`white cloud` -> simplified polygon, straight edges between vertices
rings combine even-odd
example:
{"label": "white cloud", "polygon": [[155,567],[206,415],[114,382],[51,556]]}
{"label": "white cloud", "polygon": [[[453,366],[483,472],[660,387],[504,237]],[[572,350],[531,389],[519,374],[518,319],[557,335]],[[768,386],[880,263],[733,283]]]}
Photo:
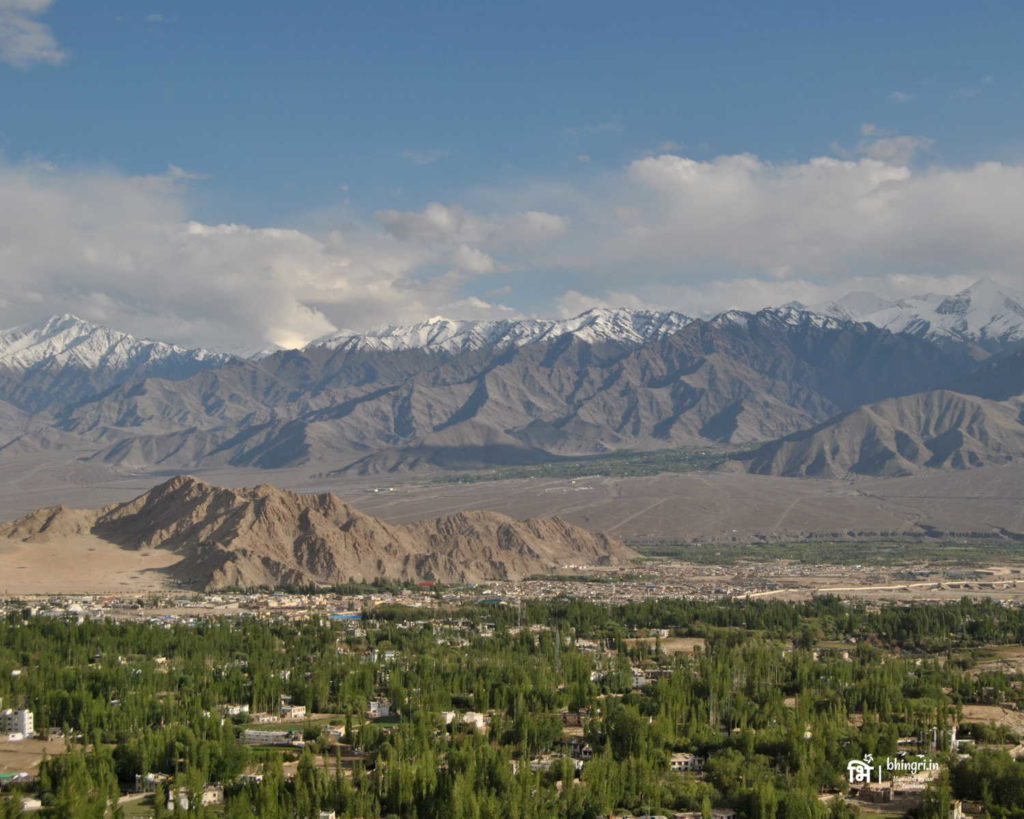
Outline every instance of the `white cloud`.
{"label": "white cloud", "polygon": [[293,346],[339,327],[362,329],[386,323],[414,322],[438,313],[463,318],[531,313],[576,313],[595,305],[671,308],[698,315],[733,307],[748,309],[795,300],[813,304],[861,289],[896,296],[958,290],[983,274],[1024,290],[1024,234],[1017,223],[1024,208],[1024,166],[989,162],[966,167],[918,166],[908,158],[927,143],[866,125],[860,145],[846,155],[777,164],[747,153],[700,160],[668,153],[637,159],[615,173],[595,171],[584,185],[551,182],[470,195],[474,207],[436,202],[416,211],[384,210],[371,222],[336,214],[322,218],[318,231],[196,222],[188,212],[184,193],[193,175],[173,166],[164,175],[133,177],[111,172],[70,172],[42,163],[0,164],[0,327],[67,311],[145,335],[216,347]]}
{"label": "white cloud", "polygon": [[[639,308],[656,310],[673,309],[694,317],[710,317],[729,308],[753,312],[765,307],[797,302],[807,306],[821,305],[852,292],[868,292],[894,299],[930,293],[950,294],[966,288],[977,279],[972,275],[936,276],[895,274],[874,276],[857,276],[823,282],[800,278],[781,281],[769,278],[741,277],[712,281],[698,284],[640,283],[634,293],[610,289],[595,296],[571,288],[554,300],[559,316],[573,316],[593,306]],[[1013,284],[1005,277],[1000,277],[1008,286]]]}
{"label": "white cloud", "polygon": [[884,134],[868,126],[858,158],[817,157],[798,163],[776,164],[748,154],[722,156],[705,162],[668,154],[633,161],[621,176],[591,194],[583,213],[573,213],[573,233],[545,263],[570,273],[572,284],[558,302],[564,313],[597,303],[670,307],[691,313],[709,313],[732,307],[748,309],[795,300],[814,303],[837,297],[850,290],[870,290],[895,297],[924,292],[952,293],[986,274],[1012,287],[1024,288],[1024,237],[1016,217],[1024,208],[1024,166],[991,162],[960,168],[936,167],[914,169],[907,159],[928,141]]}
{"label": "white cloud", "polygon": [[667,309],[664,304],[656,306],[631,293],[608,291],[600,297],[585,294],[577,290],[569,289],[555,299],[554,303],[557,316],[563,318],[572,317],[593,308]]}
{"label": "white cloud", "polygon": [[[470,302],[458,291],[465,277],[444,272],[449,267],[479,276],[495,268],[494,259],[468,239],[488,231],[478,226],[468,230],[460,241],[439,248],[419,241],[401,240],[373,226],[353,224],[345,230],[316,235],[296,229],[260,228],[237,224],[204,224],[189,219],[184,201],[186,175],[173,167],[165,176],[131,177],[109,172],[69,172],[33,165],[0,164],[0,282],[5,299],[0,305],[0,326],[6,327],[65,311],[140,334],[186,344],[230,348],[298,345],[341,326],[364,328],[394,321],[411,321],[452,308],[480,314],[485,302]],[[545,217],[519,214],[507,221],[534,231],[545,229]],[[476,224],[477,218],[460,211],[462,219]]]}
{"label": "white cloud", "polygon": [[492,257],[480,250],[466,245],[460,245],[453,251],[452,260],[456,269],[471,273],[489,273],[495,269],[495,261]]}
{"label": "white cloud", "polygon": [[633,282],[679,279],[699,282],[735,274],[820,280],[859,274],[985,272],[1019,272],[1024,252],[1024,234],[1018,229],[1017,216],[1024,208],[1024,167],[986,162],[969,168],[930,168],[918,171],[896,161],[902,151],[878,149],[879,158],[840,159],[820,157],[793,164],[774,164],[748,154],[722,156],[705,162],[668,154],[636,160],[610,188],[594,195],[585,217],[574,214],[574,241],[555,262],[599,278],[627,272]]}
{"label": "white cloud", "polygon": [[445,246],[489,244],[500,246],[512,244],[528,244],[547,241],[565,232],[568,226],[567,220],[560,215],[536,210],[525,210],[514,214],[486,217],[471,213],[459,206],[450,206],[434,202],[419,211],[384,210],[377,214],[378,219],[389,233],[398,239],[419,241],[427,244]]}
{"label": "white cloud", "polygon": [[912,161],[917,153],[929,149],[935,142],[928,138],[902,135],[898,135],[862,141],[858,146],[858,153],[862,155],[888,163],[904,165]]}
{"label": "white cloud", "polygon": [[210,177],[206,174],[187,170],[173,164],[169,164],[167,170],[167,174],[170,178],[178,180],[204,180]]}
{"label": "white cloud", "polygon": [[52,0],[0,0],[0,61],[18,68],[26,68],[36,63],[58,64],[64,61],[66,54],[59,46],[48,26],[35,19],[50,7]]}
{"label": "white cloud", "polygon": [[910,101],[913,97],[911,94],[897,90],[894,90],[888,94],[888,100],[899,103],[905,103]]}

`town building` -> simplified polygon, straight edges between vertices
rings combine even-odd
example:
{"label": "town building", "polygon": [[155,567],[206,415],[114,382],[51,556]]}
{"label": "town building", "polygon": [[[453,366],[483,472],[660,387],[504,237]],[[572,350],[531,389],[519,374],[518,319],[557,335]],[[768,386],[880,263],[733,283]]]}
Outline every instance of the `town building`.
{"label": "town building", "polygon": [[468,725],[476,730],[481,732],[485,731],[489,723],[489,719],[487,715],[479,712],[466,712],[459,714],[454,711],[441,712],[447,726],[457,722],[464,725]]}
{"label": "town building", "polygon": [[675,753],[671,755],[670,764],[670,770],[677,772],[688,772],[686,771],[699,772],[704,770],[705,758],[691,753]]}
{"label": "town building", "polygon": [[593,757],[593,747],[582,737],[575,737],[562,738],[559,743],[568,754],[574,759],[582,761],[590,761]]}
{"label": "town building", "polygon": [[19,734],[21,738],[30,736],[34,734],[34,717],[33,712],[27,709],[5,709],[0,712],[0,734],[14,735]]}
{"label": "town building", "polygon": [[151,772],[144,775],[137,774],[135,777],[135,791],[138,793],[155,793],[158,784],[166,784],[171,778],[169,775],[161,773],[153,773]]}
{"label": "town building", "polygon": [[[224,803],[224,787],[219,784],[207,784],[199,795],[199,804],[203,806],[219,805]],[[181,810],[188,811],[190,807],[190,800],[188,792],[184,789],[180,788],[168,792],[166,808],[174,811],[176,803]]]}
{"label": "town building", "polygon": [[390,716],[391,712],[391,703],[387,698],[379,697],[370,699],[367,710],[367,717],[371,719],[385,718]]}
{"label": "town building", "polygon": [[301,746],[303,743],[300,732],[290,731],[275,731],[252,729],[247,729],[242,732],[240,739],[243,744],[262,746]]}

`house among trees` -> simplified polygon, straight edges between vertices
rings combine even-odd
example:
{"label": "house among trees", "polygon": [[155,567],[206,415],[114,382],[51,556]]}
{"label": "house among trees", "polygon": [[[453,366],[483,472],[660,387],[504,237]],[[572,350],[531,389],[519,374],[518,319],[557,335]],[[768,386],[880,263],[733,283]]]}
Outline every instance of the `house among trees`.
{"label": "house among trees", "polygon": [[282,719],[298,719],[305,718],[307,713],[305,705],[297,705],[286,703],[280,705],[279,714]]}
{"label": "house among trees", "polygon": [[569,737],[561,740],[560,744],[573,759],[584,761],[590,761],[593,757],[593,748],[581,737]]}
{"label": "house among trees", "polygon": [[[224,787],[219,784],[207,784],[199,795],[198,803],[203,807],[224,804]],[[168,790],[166,809],[173,811],[176,806],[184,811],[189,811],[191,801],[188,791],[182,787]]]}
{"label": "house among trees", "polygon": [[135,775],[136,793],[155,793],[157,789],[158,784],[165,784],[170,781],[171,777],[167,774],[150,772],[143,775],[139,774]]}
{"label": "house among trees", "polygon": [[490,719],[485,714],[478,712],[464,712],[461,715],[454,711],[441,712],[447,726],[457,722],[464,725],[469,725],[476,730],[481,732],[485,731]]}
{"label": "house among trees", "polygon": [[677,772],[699,772],[704,770],[705,758],[691,753],[672,753],[670,760],[670,770]]}
{"label": "house among trees", "polygon": [[369,719],[374,719],[385,718],[391,715],[391,704],[389,699],[382,697],[378,697],[370,700],[368,706],[366,714]]}

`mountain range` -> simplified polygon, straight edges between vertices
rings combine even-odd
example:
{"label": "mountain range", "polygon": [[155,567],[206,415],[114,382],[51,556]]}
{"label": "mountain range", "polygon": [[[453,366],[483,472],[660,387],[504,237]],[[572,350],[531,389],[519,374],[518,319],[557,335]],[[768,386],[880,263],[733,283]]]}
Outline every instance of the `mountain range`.
{"label": "mountain range", "polygon": [[[66,315],[0,334],[0,459],[47,450],[127,471],[185,470],[215,466],[283,467],[309,464],[330,472],[378,473],[426,466],[451,467],[530,463],[623,450],[650,450],[691,445],[757,445],[756,455],[737,462],[742,468],[790,475],[839,474],[984,464],[1016,457],[1014,399],[1024,391],[1024,371],[1018,346],[1024,335],[1024,299],[984,279],[957,295],[888,302],[858,293],[812,310],[796,305],[694,319],[675,312],[594,309],[571,319],[476,322],[434,318],[417,325],[363,333],[338,332],[303,347],[246,358],[139,339]],[[978,413],[968,431],[949,408],[952,395],[969,395]],[[960,449],[939,458],[928,442],[956,428],[966,435]],[[889,459],[855,456],[876,439],[896,455]],[[902,442],[914,440],[916,456]]]}
{"label": "mountain range", "polygon": [[984,277],[962,292],[949,296],[930,294],[898,300],[888,300],[868,292],[855,292],[835,301],[807,309],[836,318],[869,323],[899,333],[907,333],[934,340],[953,339],[980,345],[991,352],[999,352],[1011,344],[1024,340],[1024,294],[1011,291]]}
{"label": "mountain range", "polygon": [[358,511],[333,494],[302,495],[266,485],[241,489],[221,488],[189,476],[176,476],[130,501],[93,510],[72,509],[62,506],[40,509],[0,527],[0,538],[32,545],[92,538],[138,553],[166,550],[182,558],[165,570],[179,584],[205,589],[290,585],[332,584],[381,579],[408,581],[475,582],[486,579],[519,579],[536,574],[556,572],[568,566],[626,564],[637,555],[618,541],[553,518],[520,521],[492,512],[465,512],[403,526],[392,525]]}
{"label": "mountain range", "polygon": [[1001,464],[1024,457],[1024,427],[1021,423],[1021,402],[998,402],[946,390],[932,390],[859,407],[815,427],[769,443],[741,457],[753,473],[811,477],[841,477],[851,474],[901,476],[914,473],[922,467],[959,469]]}

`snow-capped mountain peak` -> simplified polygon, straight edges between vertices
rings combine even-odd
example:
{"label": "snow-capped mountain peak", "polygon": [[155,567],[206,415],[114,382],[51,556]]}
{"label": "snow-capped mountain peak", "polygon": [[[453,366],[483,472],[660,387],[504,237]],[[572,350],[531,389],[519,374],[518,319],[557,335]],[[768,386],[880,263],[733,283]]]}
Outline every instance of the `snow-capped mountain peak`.
{"label": "snow-capped mountain peak", "polygon": [[774,322],[792,327],[806,327],[810,326],[826,329],[836,329],[849,322],[849,319],[832,316],[810,310],[798,302],[791,302],[776,308],[765,308],[755,312],[750,312],[734,309],[717,314],[710,319],[710,324],[749,326],[752,321]]}
{"label": "snow-capped mountain peak", "polygon": [[396,325],[364,333],[343,330],[314,340],[306,349],[321,347],[333,349],[392,350],[426,349],[459,352],[494,346],[499,347],[520,346],[569,333],[586,342],[611,341],[636,345],[675,332],[690,323],[692,319],[680,313],[669,311],[632,310],[623,308],[594,308],[571,318],[563,319],[508,319],[488,321],[456,320],[435,316],[414,325]]}
{"label": "snow-capped mountain peak", "polygon": [[932,339],[948,337],[974,342],[993,350],[1024,339],[1024,294],[983,277],[967,288],[953,295],[928,294],[896,300],[887,300],[871,293],[852,293],[838,300],[813,308],[818,312],[838,318],[871,323],[894,332],[904,332]]}
{"label": "snow-capped mountain peak", "polygon": [[189,350],[166,343],[135,338],[128,334],[97,325],[71,314],[64,314],[48,318],[37,324],[18,327],[0,332],[0,366],[12,370],[27,370],[44,362],[92,370],[116,370],[137,364],[156,362],[167,359],[179,359],[212,364],[227,360],[229,356],[198,349]]}
{"label": "snow-capped mountain peak", "polygon": [[803,309],[812,309],[823,314],[850,320],[858,320],[857,317],[873,313],[891,306],[892,302],[881,297],[874,293],[863,291],[854,291],[835,301],[830,302],[817,308],[811,308],[803,307]]}

